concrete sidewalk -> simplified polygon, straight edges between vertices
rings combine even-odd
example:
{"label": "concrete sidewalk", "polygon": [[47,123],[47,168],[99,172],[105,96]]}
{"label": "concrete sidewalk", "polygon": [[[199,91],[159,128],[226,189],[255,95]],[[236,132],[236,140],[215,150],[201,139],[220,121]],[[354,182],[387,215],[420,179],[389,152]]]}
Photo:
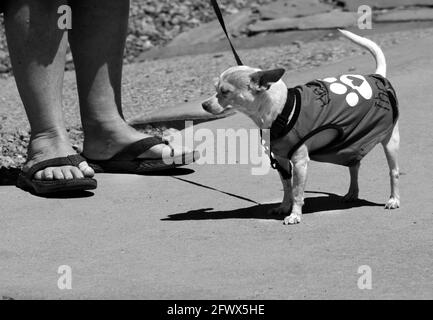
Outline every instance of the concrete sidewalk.
{"label": "concrete sidewalk", "polygon": [[[366,199],[350,207],[337,198],[345,193],[349,183],[347,168],[313,162],[309,171],[308,189],[303,225],[286,227],[277,217],[267,215],[267,211],[281,200],[282,192],[277,173],[271,172],[265,176],[251,176],[249,165],[193,165],[166,176],[98,175],[99,189],[85,198],[65,199],[47,199],[34,197],[11,186],[0,187],[0,295],[20,299],[26,298],[85,299],[89,298],[198,299],[262,299],[359,298],[363,299],[416,298],[433,298],[432,252],[433,238],[433,210],[429,207],[433,177],[431,169],[433,122],[432,102],[433,56],[433,37],[396,47],[385,53],[389,62],[389,77],[395,86],[400,98],[402,147],[400,165],[403,174],[401,180],[402,208],[392,212],[384,211],[383,205],[389,194],[388,171],[382,148],[376,148],[363,162],[360,177],[361,198]],[[352,67],[358,68],[353,73],[373,72],[375,64],[369,55],[313,70],[307,74],[287,74],[287,82],[293,85],[313,79],[347,72]],[[214,130],[221,128],[253,128],[252,122],[240,114],[229,118],[199,125]],[[57,286],[58,267],[65,264],[72,268],[72,290],[60,291]],[[358,289],[358,268],[364,265],[371,266],[373,290]]]}

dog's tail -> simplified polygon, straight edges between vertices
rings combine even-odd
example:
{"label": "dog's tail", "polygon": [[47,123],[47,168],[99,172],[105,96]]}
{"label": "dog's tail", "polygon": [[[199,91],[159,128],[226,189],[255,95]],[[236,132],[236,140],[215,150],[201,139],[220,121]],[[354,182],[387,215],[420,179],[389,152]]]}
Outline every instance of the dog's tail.
{"label": "dog's tail", "polygon": [[376,61],[376,69],[375,73],[386,77],[387,69],[385,56],[383,52],[379,46],[374,42],[366,38],[357,35],[351,32],[346,30],[338,29],[344,36],[348,38],[355,43],[367,49],[371,52],[374,57]]}

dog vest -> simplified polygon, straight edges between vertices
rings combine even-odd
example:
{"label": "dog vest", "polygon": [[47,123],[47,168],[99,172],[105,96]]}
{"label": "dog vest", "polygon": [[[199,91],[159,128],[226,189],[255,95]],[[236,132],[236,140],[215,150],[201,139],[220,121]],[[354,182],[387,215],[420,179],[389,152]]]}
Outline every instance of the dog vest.
{"label": "dog vest", "polygon": [[[328,78],[321,80],[316,80],[289,90],[289,96],[282,112],[274,122],[271,128],[271,141],[282,137],[290,132],[299,138],[299,143],[289,151],[288,158],[292,157],[295,151],[310,138],[326,129],[335,129],[338,133],[337,137],[328,145],[318,150],[310,150],[310,156],[312,160],[337,164],[345,166],[353,166],[358,162],[391,131],[398,118],[398,105],[396,93],[388,79],[376,74],[364,76],[358,75],[343,75],[337,78]],[[293,112],[293,116],[288,123],[288,118]],[[279,165],[273,165],[280,171]]]}

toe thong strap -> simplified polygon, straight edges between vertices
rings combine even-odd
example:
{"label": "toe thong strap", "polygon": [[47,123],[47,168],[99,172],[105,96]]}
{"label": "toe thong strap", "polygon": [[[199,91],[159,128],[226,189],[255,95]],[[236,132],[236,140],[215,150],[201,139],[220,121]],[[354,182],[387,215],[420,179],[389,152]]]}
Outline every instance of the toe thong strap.
{"label": "toe thong strap", "polygon": [[76,155],[70,155],[66,157],[62,157],[56,158],[51,159],[40,162],[31,167],[25,174],[27,177],[31,179],[34,175],[36,173],[49,167],[71,166],[78,167],[80,163],[87,161],[81,156],[78,154],[74,154]]}
{"label": "toe thong strap", "polygon": [[174,149],[170,146],[168,141],[160,137],[149,137],[138,141],[128,146],[114,156],[111,160],[135,160],[141,155],[153,147],[157,145],[164,144],[171,147],[172,151],[172,155],[174,153]]}

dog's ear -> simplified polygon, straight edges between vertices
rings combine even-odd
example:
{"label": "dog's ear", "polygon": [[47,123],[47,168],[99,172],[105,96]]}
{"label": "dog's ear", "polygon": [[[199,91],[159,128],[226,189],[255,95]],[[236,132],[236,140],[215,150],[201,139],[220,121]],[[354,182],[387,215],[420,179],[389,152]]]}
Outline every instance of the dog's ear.
{"label": "dog's ear", "polygon": [[269,89],[272,84],[277,82],[281,79],[285,72],[285,70],[280,68],[279,69],[275,69],[264,71],[260,71],[256,72],[251,75],[250,74],[251,84],[250,86],[253,90],[258,91],[264,91]]}

